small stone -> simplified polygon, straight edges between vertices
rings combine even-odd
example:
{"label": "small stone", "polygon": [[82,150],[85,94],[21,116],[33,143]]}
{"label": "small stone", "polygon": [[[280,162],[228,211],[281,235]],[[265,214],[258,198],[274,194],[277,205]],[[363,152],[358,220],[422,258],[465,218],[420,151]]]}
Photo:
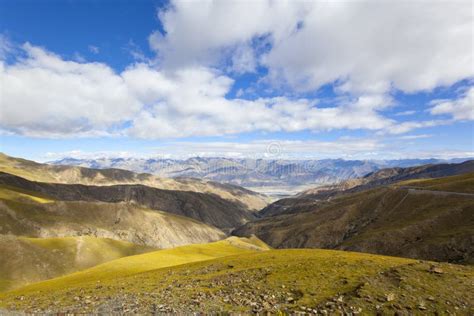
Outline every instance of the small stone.
{"label": "small stone", "polygon": [[293,297],[289,297],[286,299],[288,303],[290,303],[294,302],[294,298]]}
{"label": "small stone", "polygon": [[437,274],[442,274],[444,273],[443,269],[437,266],[432,265],[430,268],[430,272]]}
{"label": "small stone", "polygon": [[386,296],[386,301],[389,302],[394,301],[396,297],[397,296],[393,293],[388,293]]}
{"label": "small stone", "polygon": [[418,309],[422,310],[426,310],[427,309],[424,302],[420,302],[418,306]]}
{"label": "small stone", "polygon": [[427,300],[431,301],[435,301],[435,298],[433,296],[429,296],[428,298],[427,296]]}

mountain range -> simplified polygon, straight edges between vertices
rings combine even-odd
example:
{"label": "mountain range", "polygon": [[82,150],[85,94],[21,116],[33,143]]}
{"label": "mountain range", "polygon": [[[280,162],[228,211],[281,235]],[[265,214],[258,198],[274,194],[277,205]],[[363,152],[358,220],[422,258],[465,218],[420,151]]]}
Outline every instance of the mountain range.
{"label": "mountain range", "polygon": [[369,173],[385,168],[404,167],[451,162],[461,162],[468,159],[453,159],[449,160],[431,159],[374,160],[347,160],[339,159],[305,160],[265,159],[244,159],[195,157],[187,159],[159,159],[123,158],[108,158],[86,159],[66,158],[50,162],[52,164],[78,166],[100,169],[105,168],[116,168],[130,170],[136,172],[144,172],[167,178],[178,178],[182,177],[203,179],[242,186],[252,190],[273,195],[288,195],[304,189],[302,188],[318,185],[331,184],[354,178],[362,177]]}

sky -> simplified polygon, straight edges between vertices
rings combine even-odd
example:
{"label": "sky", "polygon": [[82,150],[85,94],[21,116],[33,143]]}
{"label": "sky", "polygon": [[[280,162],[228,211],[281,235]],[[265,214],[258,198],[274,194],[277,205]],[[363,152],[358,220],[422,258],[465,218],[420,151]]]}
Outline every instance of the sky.
{"label": "sky", "polygon": [[371,0],[325,1],[240,1],[56,0],[1,0],[0,5],[0,152],[39,161],[49,161],[65,157],[86,158],[109,157],[169,157],[216,156],[262,158],[310,158],[377,159],[474,157],[474,34],[473,3],[469,1],[379,1]]}

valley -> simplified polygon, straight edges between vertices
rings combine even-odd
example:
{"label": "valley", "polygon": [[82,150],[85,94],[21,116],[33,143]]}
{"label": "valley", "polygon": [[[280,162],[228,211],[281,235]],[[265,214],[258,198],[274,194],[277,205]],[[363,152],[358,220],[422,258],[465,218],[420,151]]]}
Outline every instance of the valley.
{"label": "valley", "polygon": [[[19,311],[30,313],[144,313],[240,312],[244,313],[279,312],[317,314],[350,313],[355,314],[398,313],[471,313],[474,300],[469,290],[474,277],[472,237],[474,233],[474,165],[472,161],[456,164],[444,164],[379,170],[362,177],[316,188],[305,187],[301,193],[268,203],[269,197],[236,186],[192,179],[164,179],[117,169],[94,169],[40,164],[3,155],[0,168],[0,251],[5,255],[0,258],[0,313]],[[258,211],[254,208],[256,200],[263,204]],[[174,187],[177,180],[184,187]]]}
{"label": "valley", "polygon": [[175,316],[247,316],[474,316],[474,1],[451,1],[361,0],[347,1],[289,0],[0,0],[0,316]]}

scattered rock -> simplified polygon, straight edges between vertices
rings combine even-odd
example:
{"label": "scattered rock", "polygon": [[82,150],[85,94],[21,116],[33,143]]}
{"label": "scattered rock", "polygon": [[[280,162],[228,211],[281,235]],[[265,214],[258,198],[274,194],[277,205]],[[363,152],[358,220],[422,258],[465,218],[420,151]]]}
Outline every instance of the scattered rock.
{"label": "scattered rock", "polygon": [[396,299],[396,295],[393,293],[390,293],[386,294],[386,301],[389,302],[394,301]]}
{"label": "scattered rock", "polygon": [[443,274],[444,272],[442,268],[434,265],[431,265],[430,270],[431,273],[439,274]]}

